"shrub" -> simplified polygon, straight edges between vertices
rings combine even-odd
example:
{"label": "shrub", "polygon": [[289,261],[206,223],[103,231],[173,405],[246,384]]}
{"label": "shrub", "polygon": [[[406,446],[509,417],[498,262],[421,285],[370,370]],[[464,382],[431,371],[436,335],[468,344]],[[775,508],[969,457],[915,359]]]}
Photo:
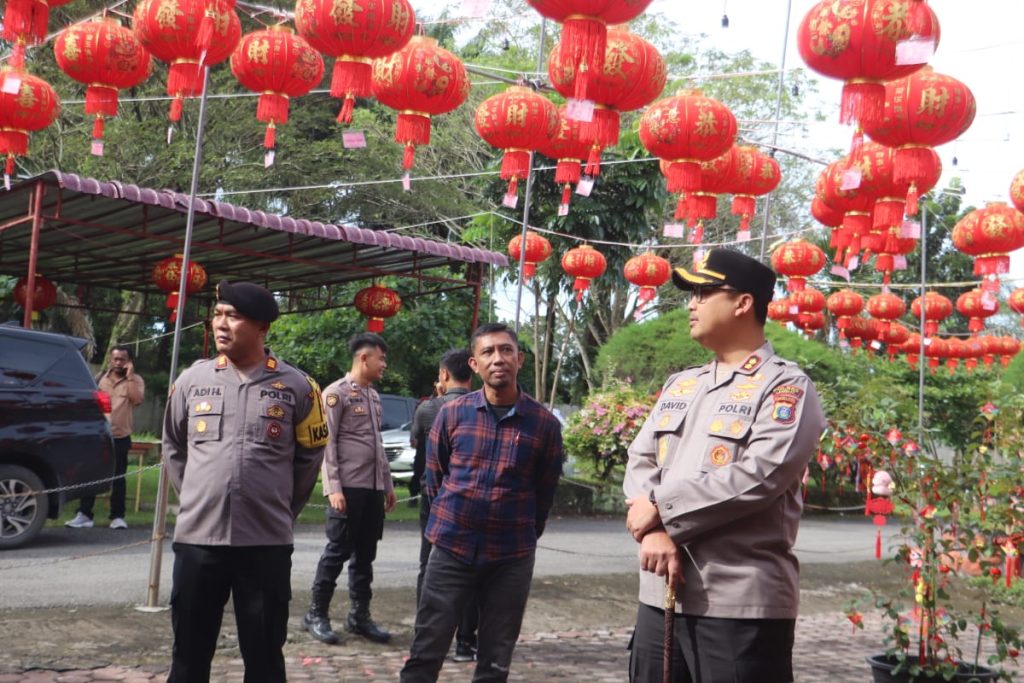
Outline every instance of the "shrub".
{"label": "shrub", "polygon": [[582,409],[570,417],[568,424],[563,433],[564,446],[566,454],[593,465],[598,477],[607,480],[614,472],[623,470],[627,461],[627,449],[638,433],[653,405],[654,396],[641,393],[626,385],[619,384],[590,396]]}

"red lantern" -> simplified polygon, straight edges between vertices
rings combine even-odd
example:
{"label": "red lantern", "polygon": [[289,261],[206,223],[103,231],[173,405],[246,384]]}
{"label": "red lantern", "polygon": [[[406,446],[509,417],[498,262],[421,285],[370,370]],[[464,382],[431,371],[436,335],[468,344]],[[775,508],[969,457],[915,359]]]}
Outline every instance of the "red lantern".
{"label": "red lantern", "polygon": [[[169,115],[171,121],[180,121],[184,98],[198,96],[203,86],[202,64],[211,66],[229,58],[241,36],[241,24],[230,3],[220,0],[141,0],[134,11],[133,27],[136,36],[144,48],[156,58],[170,65],[166,93],[173,98]],[[208,12],[212,15],[213,40],[206,54],[197,42],[200,25]]]}
{"label": "red lantern", "polygon": [[[523,266],[523,279],[528,280],[535,275],[537,264],[546,260],[550,255],[552,250],[550,242],[544,237],[533,231],[526,231],[526,245],[525,262]],[[522,248],[521,235],[517,235],[509,242],[508,251],[513,260],[519,261],[522,254]]]}
{"label": "red lantern", "polygon": [[646,304],[655,298],[657,288],[669,281],[672,269],[668,260],[651,253],[646,253],[630,258],[624,266],[624,277],[631,283],[640,287],[637,299],[637,310],[642,310]]}
{"label": "red lantern", "polygon": [[823,329],[825,325],[824,314],[820,311],[802,312],[797,316],[796,324],[805,334],[806,338],[811,338],[815,335],[816,331]]}
{"label": "red lantern", "polygon": [[372,94],[373,60],[386,57],[406,46],[415,31],[415,15],[408,0],[362,0],[358,2],[337,2],[333,0],[298,0],[295,10],[295,25],[300,35],[319,51],[335,58],[329,96],[343,100],[337,121],[346,124],[351,123],[356,97],[365,98]]}
{"label": "red lantern", "polygon": [[749,231],[750,222],[756,210],[756,197],[765,195],[775,190],[781,181],[781,169],[775,159],[762,153],[754,147],[740,146],[736,148],[737,157],[733,177],[727,181],[725,191],[734,194],[731,213],[741,217],[739,231],[744,232]]}
{"label": "red lantern", "polygon": [[788,298],[784,298],[771,301],[768,308],[768,318],[781,323],[786,323],[794,321],[799,313],[799,309],[797,305]]}
{"label": "red lantern", "polygon": [[43,41],[47,34],[50,8],[67,4],[71,0],[7,0],[3,16],[2,29],[0,36],[4,41],[12,44],[12,51],[9,65],[19,70],[24,66],[25,50],[27,45],[34,45]]}
{"label": "red lantern", "polygon": [[[152,280],[157,287],[168,294],[165,306],[170,310],[169,322],[174,323],[177,319],[183,260],[182,253],[159,261],[154,267],[152,273]],[[205,269],[195,261],[190,261],[186,284],[186,295],[201,291],[207,282],[207,275]]]}
{"label": "red lantern", "polygon": [[960,314],[969,319],[968,329],[974,334],[985,328],[985,319],[999,313],[999,302],[991,292],[981,289],[973,289],[959,296],[956,303],[956,309]]}
{"label": "red lantern", "polygon": [[137,86],[149,77],[151,69],[151,59],[130,29],[121,26],[115,17],[106,18],[75,24],[62,31],[55,41],[54,50],[58,67],[71,78],[87,85],[85,101],[85,113],[95,116],[92,135],[94,140],[102,140],[105,118],[117,117],[119,90]]}
{"label": "red lantern", "polygon": [[946,350],[945,354],[946,360],[946,365],[950,375],[953,375],[961,359],[966,359],[969,357],[970,349],[968,345],[965,341],[955,337],[945,340],[946,346]]}
{"label": "red lantern", "polygon": [[1016,174],[1011,184],[1010,191],[1011,200],[1018,211],[1024,212],[1024,169]]}
{"label": "red lantern", "polygon": [[692,228],[696,227],[691,242],[695,244],[701,243],[703,234],[703,220],[716,218],[718,194],[730,191],[729,182],[734,175],[737,161],[737,149],[734,145],[725,154],[712,160],[700,163],[700,180],[701,190],[686,193],[679,185],[680,175],[671,168],[674,163],[664,159],[659,160],[659,169],[666,178],[668,192],[680,193],[675,212],[675,219],[688,219],[688,225]]}
{"label": "red lantern", "polygon": [[1021,342],[1014,338],[1010,337],[1000,337],[1000,362],[1003,367],[1008,366],[1012,359],[1021,349]]}
{"label": "red lantern", "polygon": [[974,210],[958,222],[954,228],[952,238],[955,247],[962,252],[974,257],[974,274],[985,276],[984,288],[994,292],[998,292],[998,275],[1009,271],[1009,258],[1008,254],[1024,246],[1024,214],[1000,202],[989,203],[984,209]]}
{"label": "red lantern", "polygon": [[949,357],[949,345],[946,340],[939,337],[926,337],[925,344],[924,354],[928,361],[929,368],[933,373],[939,365],[940,361]]}
{"label": "red lantern", "polygon": [[[864,181],[864,171],[859,163],[854,170],[849,159],[841,159],[830,164],[819,177],[816,187],[816,197],[832,210],[844,213],[842,227],[834,234],[831,243],[837,250],[834,261],[849,268],[853,258],[859,253],[861,238],[870,232],[872,225],[871,213],[876,195],[873,187]],[[847,174],[853,174],[852,180],[857,182],[844,182],[848,178]],[[871,166],[869,160],[867,167],[870,173]]]}
{"label": "red lantern", "polygon": [[558,132],[559,120],[557,108],[548,100],[527,87],[513,86],[503,92],[488,98],[478,106],[475,116],[475,124],[478,135],[492,146],[504,150],[500,175],[503,180],[509,180],[507,195],[514,196],[517,191],[517,183],[527,177],[530,164],[530,151],[544,148]]}
{"label": "red lantern", "polygon": [[277,25],[248,34],[242,38],[230,60],[232,73],[244,87],[259,93],[256,116],[257,120],[267,124],[264,140],[264,148],[271,149],[275,148],[275,131],[277,126],[287,123],[289,114],[289,100],[306,94],[321,81],[324,69],[322,58],[312,46],[286,26]]}
{"label": "red lantern", "polygon": [[398,293],[394,290],[379,284],[373,284],[372,286],[359,290],[356,294],[354,300],[354,307],[361,313],[369,318],[367,325],[367,331],[380,334],[384,328],[384,320],[394,316],[399,312],[402,302]]}
{"label": "red lantern", "polygon": [[591,280],[600,276],[606,271],[606,260],[603,255],[588,244],[584,244],[565,253],[562,258],[561,263],[563,270],[569,275],[575,278],[573,288],[576,292],[576,301],[581,300],[585,291],[589,288]]}
{"label": "red lantern", "polygon": [[699,90],[682,90],[674,96],[657,101],[646,110],[640,121],[639,135],[642,144],[650,153],[671,162],[669,182],[684,191],[701,191],[700,162],[714,159],[727,152],[733,143],[737,132],[736,118],[725,105],[715,99],[706,97]]}
{"label": "red lantern", "polygon": [[[37,320],[39,312],[50,307],[57,301],[57,290],[56,285],[41,275],[37,273],[34,280],[32,303],[32,320]],[[28,308],[27,296],[28,292],[28,277],[22,277],[17,282],[13,291],[14,300],[24,309]]]}
{"label": "red lantern", "polygon": [[816,196],[812,201],[811,206],[811,213],[814,219],[826,227],[837,228],[841,226],[843,222],[843,212],[834,209]]}
{"label": "red lantern", "polygon": [[771,255],[772,268],[779,274],[787,277],[787,291],[794,292],[804,289],[807,278],[819,272],[825,264],[824,252],[817,246],[802,239],[799,239],[782,244]]}
{"label": "red lantern", "polygon": [[640,15],[653,0],[527,0],[541,15],[564,24],[560,44],[560,58],[563,63],[576,65],[575,99],[584,100],[589,98],[589,87],[592,80],[603,71],[606,57],[607,25],[623,24]]}
{"label": "red lantern", "polygon": [[53,88],[45,81],[24,71],[0,67],[0,156],[6,158],[4,173],[5,187],[10,188],[10,178],[14,173],[14,161],[17,156],[24,156],[28,154],[29,133],[41,130],[52,124],[59,112],[59,100]]}
{"label": "red lantern", "polygon": [[909,330],[901,324],[897,322],[892,322],[882,339],[887,345],[886,349],[890,362],[895,359],[895,355],[899,352],[910,337]]}
{"label": "red lantern", "polygon": [[395,136],[395,141],[404,145],[403,168],[409,170],[414,162],[415,146],[430,144],[431,117],[452,112],[467,100],[471,85],[464,65],[455,55],[439,46],[436,39],[415,35],[402,49],[374,62],[372,92],[379,102],[398,111]]}
{"label": "red lantern", "polygon": [[849,326],[851,318],[860,314],[864,307],[863,297],[849,289],[843,289],[828,296],[825,303],[828,310],[837,320],[836,326],[839,331],[839,339],[846,339],[846,330]]}
{"label": "red lantern", "polygon": [[883,109],[885,94],[884,81],[908,76],[921,68],[924,64],[898,64],[897,45],[913,35],[917,40],[939,42],[940,34],[938,18],[926,7],[927,17],[913,33],[907,21],[907,0],[820,0],[805,16],[798,30],[798,49],[805,63],[813,70],[825,76],[845,81],[842,95],[840,119],[843,123],[877,117]]}
{"label": "red lantern", "polygon": [[849,340],[853,353],[863,346],[863,339],[875,340],[878,336],[878,324],[876,320],[854,315],[848,322],[846,330],[846,335]]}
{"label": "red lantern", "polygon": [[898,236],[905,215],[913,215],[917,213],[919,197],[930,190],[937,184],[942,172],[942,164],[937,154],[929,147],[920,148],[919,167],[912,180],[896,178],[896,160],[900,150],[895,150],[876,142],[867,142],[862,147],[863,155],[870,155],[875,158],[874,168],[878,175],[876,188],[877,192],[874,208],[872,227],[876,230],[890,233]]}
{"label": "red lantern", "polygon": [[[649,104],[661,94],[667,81],[667,70],[664,60],[655,47],[623,26],[608,28],[603,70],[597,75],[591,74],[588,97],[595,103],[592,121],[581,123],[581,139],[590,144],[586,170],[587,175],[596,176],[600,175],[600,161],[602,149],[618,145],[620,126],[619,112],[636,110]],[[566,62],[561,59],[561,45],[556,45],[548,57],[548,73],[553,87],[566,99],[574,97],[576,84],[576,69],[573,62]]]}
{"label": "red lantern", "polygon": [[581,122],[568,118],[565,106],[558,107],[558,129],[553,137],[543,142],[538,151],[556,161],[555,183],[563,188],[560,209],[567,210],[570,201],[572,188],[581,179],[581,161],[587,157],[590,145],[581,139]]}
{"label": "red lantern", "polygon": [[[949,317],[953,311],[953,304],[947,297],[932,291],[927,291],[923,298],[924,305],[923,310],[925,335],[930,336],[937,334],[939,323]],[[920,320],[922,316],[922,297],[918,296],[911,302],[911,313]]]}
{"label": "red lantern", "polygon": [[[1023,316],[1024,316],[1024,288],[1017,288],[1010,293],[1007,303],[1011,310]],[[1024,328],[1024,319],[1023,317],[1021,323]]]}
{"label": "red lantern", "polygon": [[906,305],[902,298],[890,292],[885,291],[868,299],[866,308],[869,314],[878,321],[878,339],[882,339],[888,330],[891,323],[906,314]]}
{"label": "red lantern", "polygon": [[978,359],[983,358],[986,352],[986,346],[981,337],[973,337],[963,341],[966,350],[964,352],[965,364],[968,372],[972,372],[977,367]]}

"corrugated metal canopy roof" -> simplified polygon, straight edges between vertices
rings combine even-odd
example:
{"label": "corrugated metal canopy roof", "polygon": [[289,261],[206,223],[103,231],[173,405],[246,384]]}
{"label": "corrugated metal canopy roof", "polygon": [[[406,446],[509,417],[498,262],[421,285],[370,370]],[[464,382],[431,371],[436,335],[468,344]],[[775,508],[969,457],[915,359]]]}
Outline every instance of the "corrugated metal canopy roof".
{"label": "corrugated metal canopy roof", "polygon": [[[137,291],[157,291],[150,274],[155,263],[183,250],[189,195],[52,171],[21,182],[0,195],[0,273],[19,277],[27,275],[32,231],[33,190],[43,187],[42,214],[37,272],[59,282]],[[428,281],[454,282],[449,276],[425,274],[426,269],[465,264],[508,266],[506,255],[469,247],[352,226],[329,224],[254,211],[227,203],[196,198],[191,258],[204,266],[212,283],[226,278],[256,281],[277,292],[295,292],[387,275],[407,276]]]}

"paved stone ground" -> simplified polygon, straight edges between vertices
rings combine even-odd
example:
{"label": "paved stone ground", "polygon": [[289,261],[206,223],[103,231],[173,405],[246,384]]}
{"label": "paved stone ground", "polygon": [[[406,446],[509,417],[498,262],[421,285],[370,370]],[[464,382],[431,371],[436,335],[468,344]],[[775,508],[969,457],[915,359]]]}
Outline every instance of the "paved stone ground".
{"label": "paved stone ground", "polygon": [[[617,683],[625,680],[628,655],[626,648],[632,629],[620,628],[606,631],[572,631],[524,634],[517,647],[510,680],[521,682],[576,681],[590,683]],[[798,683],[863,683],[870,678],[865,658],[878,650],[879,617],[865,616],[865,630],[855,630],[841,615],[819,614],[799,618],[794,654],[795,674]],[[395,681],[406,656],[406,650],[373,645],[349,638],[336,655],[291,657],[287,660],[289,681],[360,682],[382,680]],[[59,671],[33,670],[15,674],[0,675],[0,683],[89,683],[103,681],[123,681],[127,683],[165,683],[167,670],[157,667],[134,669],[110,666],[91,670]],[[243,679],[242,661],[217,657],[211,680],[232,683]],[[447,662],[441,674],[441,681],[470,680],[474,664]],[[1018,666],[1013,672],[1015,681],[1024,673]]]}

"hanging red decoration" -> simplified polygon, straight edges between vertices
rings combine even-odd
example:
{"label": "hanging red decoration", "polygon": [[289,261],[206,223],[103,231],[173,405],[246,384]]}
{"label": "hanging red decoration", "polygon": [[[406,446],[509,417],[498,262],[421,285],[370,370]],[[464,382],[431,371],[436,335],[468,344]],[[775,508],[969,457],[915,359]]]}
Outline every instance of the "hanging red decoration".
{"label": "hanging red decoration", "polygon": [[45,39],[48,29],[49,12],[51,8],[67,4],[70,0],[6,0],[0,37],[12,45],[12,50],[9,65],[17,69],[24,67],[26,46],[39,44]]}
{"label": "hanging red decoration", "polygon": [[680,193],[675,212],[675,219],[687,219],[689,227],[699,226],[692,242],[700,244],[703,233],[702,221],[714,219],[717,213],[718,194],[731,191],[728,186],[736,171],[737,157],[737,147],[733,146],[724,154],[717,158],[700,164],[700,185],[702,189],[698,191],[684,192],[677,184],[681,176],[671,168],[674,163],[663,159],[658,162],[662,175],[666,177],[668,191],[672,193]]}
{"label": "hanging red decoration", "polygon": [[530,152],[545,147],[558,132],[559,120],[557,108],[546,98],[526,87],[512,86],[505,91],[483,101],[476,110],[475,124],[478,135],[492,146],[504,151],[500,174],[501,179],[509,181],[507,195],[516,196],[518,182],[526,179],[530,165]]}
{"label": "hanging red decoration", "polygon": [[868,299],[866,308],[870,316],[878,321],[878,339],[882,339],[892,322],[897,320],[906,313],[906,304],[902,298],[888,291],[883,292]]}
{"label": "hanging red decoration", "polygon": [[949,346],[946,340],[939,337],[926,337],[925,344],[924,354],[928,361],[928,366],[933,374],[940,364],[942,360],[949,358]]}
{"label": "hanging red decoration", "polygon": [[[166,307],[170,310],[169,317],[170,324],[176,322],[179,306],[179,293],[182,273],[183,257],[181,253],[174,256],[166,258],[158,262],[152,270],[152,280],[157,287],[168,294],[166,301]],[[186,283],[186,294],[192,294],[202,290],[207,282],[207,274],[205,270],[199,263],[190,260]]]}
{"label": "hanging red decoration", "polygon": [[369,287],[359,290],[354,297],[354,308],[368,318],[367,331],[377,333],[383,332],[385,319],[392,317],[398,313],[401,307],[402,301],[398,293],[394,290],[380,284],[374,284]]}
{"label": "hanging red decoration", "polygon": [[864,308],[864,301],[862,296],[850,289],[843,289],[828,296],[825,303],[826,307],[832,315],[836,317],[836,326],[839,331],[839,339],[846,339],[846,330],[849,326],[851,318],[859,315]]}
{"label": "hanging red decoration", "polygon": [[369,98],[372,93],[373,60],[388,56],[405,47],[412,37],[415,29],[415,14],[408,0],[367,0],[338,2],[334,0],[298,0],[295,9],[295,23],[298,33],[318,51],[335,58],[330,87],[330,96],[343,100],[337,120],[346,125],[351,123],[356,98]]}
{"label": "hanging red decoration", "polygon": [[981,336],[976,336],[968,339],[964,340],[965,351],[963,352],[963,356],[966,360],[965,364],[968,372],[972,372],[977,366],[978,360],[983,358],[986,352],[986,346]]}
{"label": "hanging red decoration", "polygon": [[777,322],[786,323],[794,321],[799,313],[799,308],[790,298],[782,298],[771,301],[768,308],[768,318]]}
{"label": "hanging red decoration", "polygon": [[886,344],[886,349],[890,362],[894,361],[896,354],[900,352],[910,336],[909,330],[901,324],[897,322],[892,322],[881,340]]}
{"label": "hanging red decoration", "polygon": [[264,148],[275,149],[275,128],[288,122],[290,99],[306,94],[321,81],[324,69],[323,61],[319,53],[302,37],[294,34],[289,27],[278,25],[244,35],[230,59],[232,73],[244,87],[259,93],[256,115],[257,120],[267,124],[264,139]]}
{"label": "hanging red decoration", "polygon": [[541,144],[538,151],[556,162],[555,183],[563,189],[559,211],[567,211],[573,186],[578,183],[581,177],[581,162],[587,157],[590,145],[581,139],[581,122],[568,118],[565,105],[558,108],[558,128],[555,135]]}
{"label": "hanging red decoration", "polygon": [[468,97],[471,85],[463,63],[452,53],[439,46],[436,39],[414,35],[402,49],[374,62],[372,88],[373,94],[380,103],[398,111],[394,141],[404,145],[403,168],[408,171],[414,163],[415,147],[430,144],[431,117],[448,113],[458,108]]}
{"label": "hanging red decoration", "polygon": [[[528,280],[535,275],[537,264],[546,260],[550,256],[552,249],[550,242],[544,237],[533,231],[527,230],[526,235],[526,244],[525,261],[523,265],[523,278]],[[517,235],[510,240],[508,247],[508,252],[514,261],[518,262],[522,255],[522,235]]]}
{"label": "hanging red decoration", "polygon": [[798,315],[795,323],[805,334],[806,338],[813,338],[816,332],[824,328],[825,324],[824,314],[820,311],[802,312]]}
{"label": "hanging red decoration", "polygon": [[826,306],[826,299],[823,293],[809,286],[806,286],[800,290],[791,292],[789,298],[797,307],[800,313],[813,313],[822,312]]}
{"label": "hanging red decoration", "polygon": [[985,328],[985,320],[999,312],[999,302],[991,291],[980,289],[974,289],[960,295],[956,302],[956,309],[963,316],[969,319],[968,330],[975,334]]}
{"label": "hanging red decoration", "polygon": [[926,6],[927,18],[912,32],[907,20],[907,0],[821,0],[810,9],[800,24],[797,36],[799,52],[805,63],[813,70],[822,75],[844,81],[840,114],[840,122],[847,123],[879,116],[884,106],[885,81],[908,76],[923,67],[924,63],[901,64],[897,56],[897,45],[913,37],[917,41],[938,44],[940,36],[939,22],[934,13]]}
{"label": "hanging red decoration", "polygon": [[590,83],[603,72],[606,59],[608,25],[623,24],[640,15],[653,0],[526,0],[529,4],[543,16],[562,23],[563,27],[560,45],[560,58],[563,63],[575,65],[576,72],[574,98],[581,101],[590,98]]}
{"label": "hanging red decoration", "polygon": [[57,63],[63,72],[76,81],[86,84],[85,113],[94,116],[92,136],[95,142],[103,139],[105,118],[117,117],[119,90],[134,87],[147,79],[151,71],[151,59],[131,30],[125,27],[113,16],[72,25],[60,33],[53,46]]}
{"label": "hanging red decoration", "polygon": [[[1020,315],[1024,316],[1024,288],[1017,288],[1012,291],[1009,296],[1007,302],[1009,308]],[[1022,316],[1021,325],[1024,327],[1024,318]]]}
{"label": "hanging red decoration", "polygon": [[1022,345],[1020,341],[1012,337],[1000,337],[1000,347],[999,352],[1000,358],[1000,362],[1003,367],[1007,367],[1010,363],[1015,355],[1021,351]]}
{"label": "hanging red decoration", "polygon": [[882,536],[881,527],[885,525],[887,517],[894,512],[894,506],[891,500],[893,482],[890,474],[884,471],[877,471],[869,475],[870,482],[865,505],[865,515],[873,515],[873,523],[876,527],[875,554],[876,559],[881,559],[882,553]]}
{"label": "hanging red decoration", "polygon": [[[937,335],[939,323],[949,317],[953,311],[953,304],[948,298],[933,291],[927,291],[923,298],[924,331],[927,336]],[[911,302],[911,313],[920,320],[922,316],[922,297],[918,296]]]}
{"label": "hanging red decoration", "polygon": [[1015,207],[1019,211],[1024,212],[1024,169],[1016,174],[1011,184],[1010,191],[1011,200]]}
{"label": "hanging red decoration", "polygon": [[637,299],[637,310],[642,310],[648,302],[652,301],[656,296],[657,288],[668,282],[671,277],[672,268],[668,260],[652,253],[646,253],[630,258],[624,266],[624,275],[627,280],[640,288]]}
{"label": "hanging red decoration", "polygon": [[[51,307],[57,300],[57,290],[56,285],[46,278],[37,273],[34,280],[32,303],[32,319],[36,321],[39,312]],[[29,289],[27,277],[22,277],[16,282],[13,292],[14,299],[24,310],[28,304],[27,297]]]}
{"label": "hanging red decoration", "polygon": [[[843,220],[841,228],[834,234],[830,244],[837,249],[834,260],[837,265],[852,268],[854,259],[860,251],[862,237],[870,233],[872,225],[872,212],[876,194],[870,183],[865,183],[863,170],[859,162],[854,169],[849,159],[841,159],[830,164],[819,177],[816,187],[816,197],[832,210],[842,212]],[[871,167],[867,159],[869,172]]]}
{"label": "hanging red decoration", "polygon": [[[590,76],[589,99],[595,102],[591,122],[581,122],[581,139],[590,144],[585,173],[590,176],[599,176],[602,149],[618,145],[620,129],[620,112],[632,111],[646,106],[662,94],[667,80],[667,69],[663,58],[653,45],[631,32],[623,25],[608,28],[604,66],[600,74]],[[568,99],[575,97],[576,69],[574,63],[563,61],[561,45],[556,45],[548,57],[548,74],[553,86],[559,94]]]}
{"label": "hanging red decoration", "polygon": [[799,238],[781,245],[771,254],[771,266],[779,274],[787,277],[787,291],[794,292],[804,289],[807,278],[818,273],[825,264],[825,256],[823,251],[816,245]]}
{"label": "hanging red decoration", "polygon": [[5,186],[9,189],[11,177],[14,173],[15,157],[28,155],[29,133],[47,128],[56,118],[60,106],[58,97],[52,87],[45,81],[25,71],[5,67],[0,69],[0,157],[5,158],[4,175]]}
{"label": "hanging red decoration", "polygon": [[[133,29],[141,45],[154,57],[170,65],[166,93],[174,98],[171,104],[169,118],[175,122],[180,120],[184,99],[201,95],[203,82],[202,65],[213,66],[229,58],[241,38],[241,24],[230,3],[220,0],[140,0],[134,12]],[[200,24],[207,13],[211,14],[214,39],[205,54],[197,42]]]}
{"label": "hanging red decoration", "polygon": [[780,166],[775,159],[750,146],[737,146],[736,151],[736,162],[734,168],[734,175],[726,182],[724,191],[734,194],[731,213],[740,216],[739,232],[747,232],[756,209],[756,197],[767,195],[777,188],[782,178]]}
{"label": "hanging red decoration", "polygon": [[953,230],[952,237],[953,244],[959,251],[974,257],[974,274],[985,277],[983,287],[989,291],[998,292],[998,275],[1007,273],[1009,269],[1009,258],[1008,254],[1024,246],[1024,214],[1001,202],[988,203],[985,208],[972,211],[957,223]]}
{"label": "hanging red decoration", "polygon": [[878,324],[876,320],[859,316],[853,316],[848,323],[846,331],[846,335],[849,340],[852,351],[854,353],[863,346],[864,340],[876,340],[878,337]]}
{"label": "hanging red decoration", "polygon": [[658,100],[645,111],[640,121],[639,132],[641,143],[652,154],[671,162],[669,182],[683,191],[701,191],[700,162],[713,160],[727,152],[734,142],[737,131],[737,123],[734,115],[726,106],[717,100],[705,96],[698,90],[681,90],[671,97]]}
{"label": "hanging red decoration", "polygon": [[972,125],[976,112],[976,101],[970,89],[957,79],[938,73],[926,66],[910,76],[888,82],[885,86],[885,107],[877,115],[865,117],[861,122],[864,131],[872,140],[895,149],[893,178],[896,183],[908,185],[922,195],[929,179],[941,173],[941,168],[932,148],[953,141],[962,135]]}
{"label": "hanging red decoration", "polygon": [[946,340],[946,366],[950,375],[953,375],[961,359],[967,359],[971,349],[965,341],[955,337],[951,337]]}
{"label": "hanging red decoration", "polygon": [[575,278],[573,288],[576,293],[576,300],[580,302],[584,293],[590,287],[590,281],[604,274],[607,264],[604,255],[586,243],[565,253],[562,258],[561,263],[563,270],[569,275]]}
{"label": "hanging red decoration", "polygon": [[930,190],[937,184],[942,172],[942,162],[932,148],[925,147],[920,150],[922,159],[927,159],[913,180],[897,180],[895,173],[895,160],[899,151],[875,142],[866,142],[862,148],[862,154],[872,157],[874,169],[878,176],[876,180],[876,198],[874,204],[872,227],[875,231],[898,237],[905,215],[916,215],[919,198]]}

